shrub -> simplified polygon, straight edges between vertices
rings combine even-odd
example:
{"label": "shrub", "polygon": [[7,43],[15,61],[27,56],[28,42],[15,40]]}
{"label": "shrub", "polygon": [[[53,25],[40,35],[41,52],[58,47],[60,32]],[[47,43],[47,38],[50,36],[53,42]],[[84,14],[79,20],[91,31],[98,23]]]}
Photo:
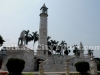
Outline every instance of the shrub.
{"label": "shrub", "polygon": [[89,72],[89,63],[84,61],[82,62],[78,62],[75,64],[76,70],[82,74],[82,75],[86,75],[87,73],[88,70]]}
{"label": "shrub", "polygon": [[22,59],[15,58],[12,58],[8,59],[6,66],[10,75],[20,75],[23,69],[24,69],[25,61]]}
{"label": "shrub", "polygon": [[100,71],[100,63],[97,63],[97,70]]}

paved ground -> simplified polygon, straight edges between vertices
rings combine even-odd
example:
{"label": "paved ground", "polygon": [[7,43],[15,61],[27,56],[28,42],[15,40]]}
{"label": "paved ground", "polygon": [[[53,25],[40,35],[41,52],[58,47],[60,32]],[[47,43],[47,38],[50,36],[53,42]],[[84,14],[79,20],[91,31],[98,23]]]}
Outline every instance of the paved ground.
{"label": "paved ground", "polygon": [[[56,75],[61,74],[65,74],[65,72],[44,72],[44,74],[49,74],[47,75],[52,74],[53,75],[54,73],[54,75],[58,74]],[[39,74],[39,72],[21,72],[24,73],[28,73]],[[0,70],[0,72],[7,72],[9,71]],[[69,72],[72,73],[79,73],[77,72]],[[99,70],[98,72],[100,72]]]}
{"label": "paved ground", "polygon": [[[66,72],[43,72],[46,74],[64,74]],[[39,74],[39,72],[22,72],[25,73],[30,73]],[[0,70],[0,72],[7,72],[9,71]],[[77,72],[70,72],[73,73],[79,73]]]}

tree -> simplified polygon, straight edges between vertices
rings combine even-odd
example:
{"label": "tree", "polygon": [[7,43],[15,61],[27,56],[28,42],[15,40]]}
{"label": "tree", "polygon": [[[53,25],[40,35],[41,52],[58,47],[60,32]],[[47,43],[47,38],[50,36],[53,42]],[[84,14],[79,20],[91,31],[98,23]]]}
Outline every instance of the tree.
{"label": "tree", "polygon": [[36,32],[32,32],[33,36],[33,39],[35,45],[35,42],[39,40],[39,34],[37,32],[36,30]]}
{"label": "tree", "polygon": [[66,47],[64,53],[64,54],[68,55],[71,51],[70,52],[69,47]]}
{"label": "tree", "polygon": [[25,29],[25,37],[26,41],[25,44],[28,45],[28,42],[33,41],[34,38],[32,34],[29,34],[30,31],[28,30],[26,31]]}
{"label": "tree", "polygon": [[100,71],[100,58],[95,58],[95,61],[97,65],[97,70]]}
{"label": "tree", "polygon": [[97,63],[97,70],[100,71],[100,63]]}
{"label": "tree", "polygon": [[31,41],[29,35],[29,30],[28,30],[26,31],[25,32],[25,33],[26,45],[28,45],[28,42]]}
{"label": "tree", "polygon": [[60,44],[61,49],[60,47],[61,50],[60,51],[60,56],[63,52],[63,49],[64,51],[66,47],[66,51],[67,53],[67,49],[66,46],[67,48],[67,43],[66,42],[62,40]]}
{"label": "tree", "polygon": [[77,56],[80,56],[80,51],[77,46],[77,45],[72,46],[74,47],[73,53]]}
{"label": "tree", "polygon": [[50,39],[52,38],[49,36],[47,36],[47,43],[49,51],[50,49],[51,43]]}
{"label": "tree", "polygon": [[6,64],[6,66],[10,75],[21,75],[21,73],[25,66],[25,61],[23,59],[15,58],[12,58],[8,59],[8,60]]}
{"label": "tree", "polygon": [[49,36],[47,36],[47,43],[48,47],[49,51],[48,49],[48,54],[51,55],[50,46],[51,46],[51,42],[50,41],[51,37]]}
{"label": "tree", "polygon": [[90,69],[89,64],[89,63],[84,61],[82,62],[78,62],[75,64],[76,70],[77,71],[81,73],[81,75],[87,75],[87,71],[89,71],[89,67]]}
{"label": "tree", "polygon": [[63,50],[67,44],[66,42],[62,40],[60,44],[62,47]]}
{"label": "tree", "polygon": [[0,48],[2,46],[5,41],[4,41],[2,36],[0,34]]}
{"label": "tree", "polygon": [[100,58],[95,58],[95,62],[98,63],[100,63]]}
{"label": "tree", "polygon": [[52,49],[52,54],[54,50],[56,53],[58,43],[60,42],[55,40],[50,40]]}

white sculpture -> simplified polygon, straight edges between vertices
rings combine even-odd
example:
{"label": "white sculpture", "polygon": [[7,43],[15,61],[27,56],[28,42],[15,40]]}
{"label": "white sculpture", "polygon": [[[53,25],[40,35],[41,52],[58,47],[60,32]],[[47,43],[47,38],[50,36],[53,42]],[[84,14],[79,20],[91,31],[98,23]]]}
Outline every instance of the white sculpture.
{"label": "white sculpture", "polygon": [[[18,40],[18,46],[22,46],[25,45],[26,40],[25,37],[25,32],[27,31],[23,30],[20,35],[20,36]],[[21,40],[21,44],[20,42]]]}

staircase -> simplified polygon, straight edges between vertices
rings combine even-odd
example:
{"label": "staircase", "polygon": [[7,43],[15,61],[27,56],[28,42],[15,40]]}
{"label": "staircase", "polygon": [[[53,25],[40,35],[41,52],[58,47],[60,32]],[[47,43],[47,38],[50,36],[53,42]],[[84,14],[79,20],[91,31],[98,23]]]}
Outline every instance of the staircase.
{"label": "staircase", "polygon": [[46,65],[43,66],[45,66],[44,69],[45,72],[59,72],[57,71],[61,72],[64,72],[65,70],[65,63],[63,59],[61,58],[63,57],[59,57],[57,58],[56,58],[53,57],[49,58]]}

